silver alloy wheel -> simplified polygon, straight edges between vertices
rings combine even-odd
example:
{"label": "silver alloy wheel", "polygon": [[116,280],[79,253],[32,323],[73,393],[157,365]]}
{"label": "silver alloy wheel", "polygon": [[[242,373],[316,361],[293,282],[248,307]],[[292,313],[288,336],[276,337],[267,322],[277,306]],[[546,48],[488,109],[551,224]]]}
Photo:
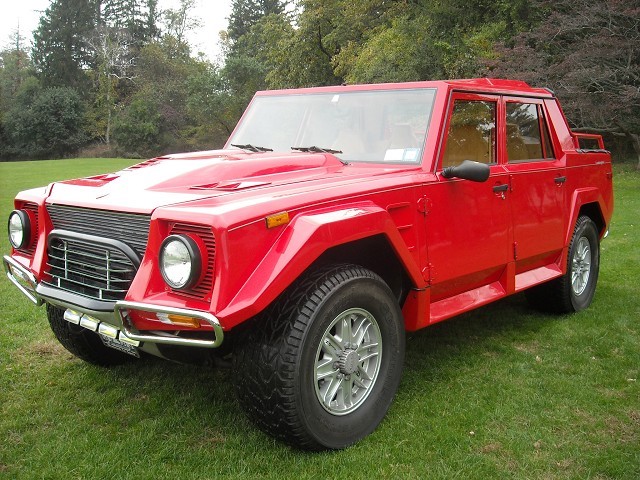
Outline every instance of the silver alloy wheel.
{"label": "silver alloy wheel", "polygon": [[573,293],[577,296],[582,294],[585,290],[588,284],[591,270],[591,250],[589,240],[585,237],[581,237],[578,242],[574,251],[572,260],[571,277],[571,282]]}
{"label": "silver alloy wheel", "polygon": [[325,410],[334,415],[344,415],[352,412],[358,408],[368,396],[376,382],[380,368],[382,352],[382,341],[379,327],[373,315],[361,308],[354,308],[345,311],[336,317],[325,331],[317,351],[314,369],[315,389],[318,400]]}

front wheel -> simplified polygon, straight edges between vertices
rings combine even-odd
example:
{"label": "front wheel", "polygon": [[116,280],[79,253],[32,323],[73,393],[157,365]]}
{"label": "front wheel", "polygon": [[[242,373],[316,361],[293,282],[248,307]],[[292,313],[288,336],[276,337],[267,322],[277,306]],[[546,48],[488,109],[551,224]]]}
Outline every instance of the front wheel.
{"label": "front wheel", "polygon": [[71,324],[64,319],[64,310],[47,303],[47,316],[52,330],[57,339],[62,345],[66,349],[75,356],[87,362],[97,365],[107,367],[122,364],[136,359],[129,355],[104,345],[97,333],[88,330],[78,325]]}
{"label": "front wheel", "polygon": [[357,266],[342,265],[327,268],[308,276],[283,295],[256,321],[239,346],[234,357],[237,394],[241,404],[251,419],[264,431],[294,446],[312,450],[344,448],[371,433],[383,419],[392,401],[400,381],[404,356],[404,328],[398,303],[384,281],[371,271]]}
{"label": "front wheel", "polygon": [[593,221],[588,216],[580,216],[577,221],[569,248],[566,273],[561,277],[527,291],[527,297],[532,305],[544,310],[560,313],[568,313],[581,311],[590,305],[594,297],[599,271],[600,255],[598,231]]}

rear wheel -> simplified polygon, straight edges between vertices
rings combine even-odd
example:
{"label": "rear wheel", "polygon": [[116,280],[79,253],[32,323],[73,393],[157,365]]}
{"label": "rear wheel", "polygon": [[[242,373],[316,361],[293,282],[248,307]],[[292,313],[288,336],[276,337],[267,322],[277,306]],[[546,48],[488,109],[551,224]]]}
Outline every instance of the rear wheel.
{"label": "rear wheel", "polygon": [[404,354],[404,329],[399,305],[382,279],[372,272],[358,266],[342,265],[327,268],[308,276],[283,295],[253,325],[239,345],[234,358],[237,394],[241,404],[251,419],[264,431],[294,446],[312,450],[344,448],[372,432],[382,420],[392,401],[400,381]]}
{"label": "rear wheel", "polygon": [[47,304],[47,315],[52,330],[54,334],[63,347],[77,357],[90,363],[101,366],[111,366],[125,363],[136,359],[134,357],[104,345],[97,333],[88,330],[78,325],[73,324],[65,320],[63,317],[65,310],[49,304]]}
{"label": "rear wheel", "polygon": [[577,312],[586,308],[591,304],[595,293],[599,271],[600,253],[598,231],[593,221],[588,216],[581,216],[576,223],[568,254],[566,274],[550,282],[533,288],[527,291],[527,298],[532,305],[542,310],[563,313]]}

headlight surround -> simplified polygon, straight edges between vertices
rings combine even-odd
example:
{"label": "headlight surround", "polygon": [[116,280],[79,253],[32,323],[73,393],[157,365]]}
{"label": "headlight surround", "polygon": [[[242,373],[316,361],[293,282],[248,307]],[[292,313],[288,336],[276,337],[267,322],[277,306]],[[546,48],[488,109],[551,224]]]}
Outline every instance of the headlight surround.
{"label": "headlight surround", "polygon": [[28,213],[23,210],[13,210],[9,216],[8,223],[8,234],[11,245],[16,249],[24,249],[29,245],[31,238],[31,224]]}
{"label": "headlight surround", "polygon": [[195,241],[188,236],[184,235],[170,235],[162,242],[159,253],[159,267],[163,278],[169,287],[178,290],[187,289],[193,286],[199,280],[202,269],[202,256],[199,248]]}

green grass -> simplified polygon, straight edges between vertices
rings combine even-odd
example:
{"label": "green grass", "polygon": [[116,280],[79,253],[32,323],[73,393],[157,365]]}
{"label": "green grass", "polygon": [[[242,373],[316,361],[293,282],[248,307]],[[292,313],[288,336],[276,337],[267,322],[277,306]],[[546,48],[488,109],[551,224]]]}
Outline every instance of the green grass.
{"label": "green grass", "polygon": [[[234,399],[231,372],[173,364],[151,359],[132,366],[103,369],[78,361],[58,345],[48,327],[44,309],[31,306],[3,276],[0,285],[0,478],[22,479],[195,478],[423,478],[640,479],[640,297],[637,292],[640,275],[640,173],[625,165],[615,168],[616,210],[609,237],[602,245],[601,273],[595,301],[589,309],[577,315],[557,317],[532,312],[520,295],[408,336],[404,378],[394,404],[378,430],[358,444],[341,452],[310,454],[291,449],[258,432],[245,418]],[[59,179],[116,170],[132,162],[126,160],[80,160],[0,164],[0,217],[6,220],[15,192]],[[3,233],[0,246],[7,253],[8,243]]]}

